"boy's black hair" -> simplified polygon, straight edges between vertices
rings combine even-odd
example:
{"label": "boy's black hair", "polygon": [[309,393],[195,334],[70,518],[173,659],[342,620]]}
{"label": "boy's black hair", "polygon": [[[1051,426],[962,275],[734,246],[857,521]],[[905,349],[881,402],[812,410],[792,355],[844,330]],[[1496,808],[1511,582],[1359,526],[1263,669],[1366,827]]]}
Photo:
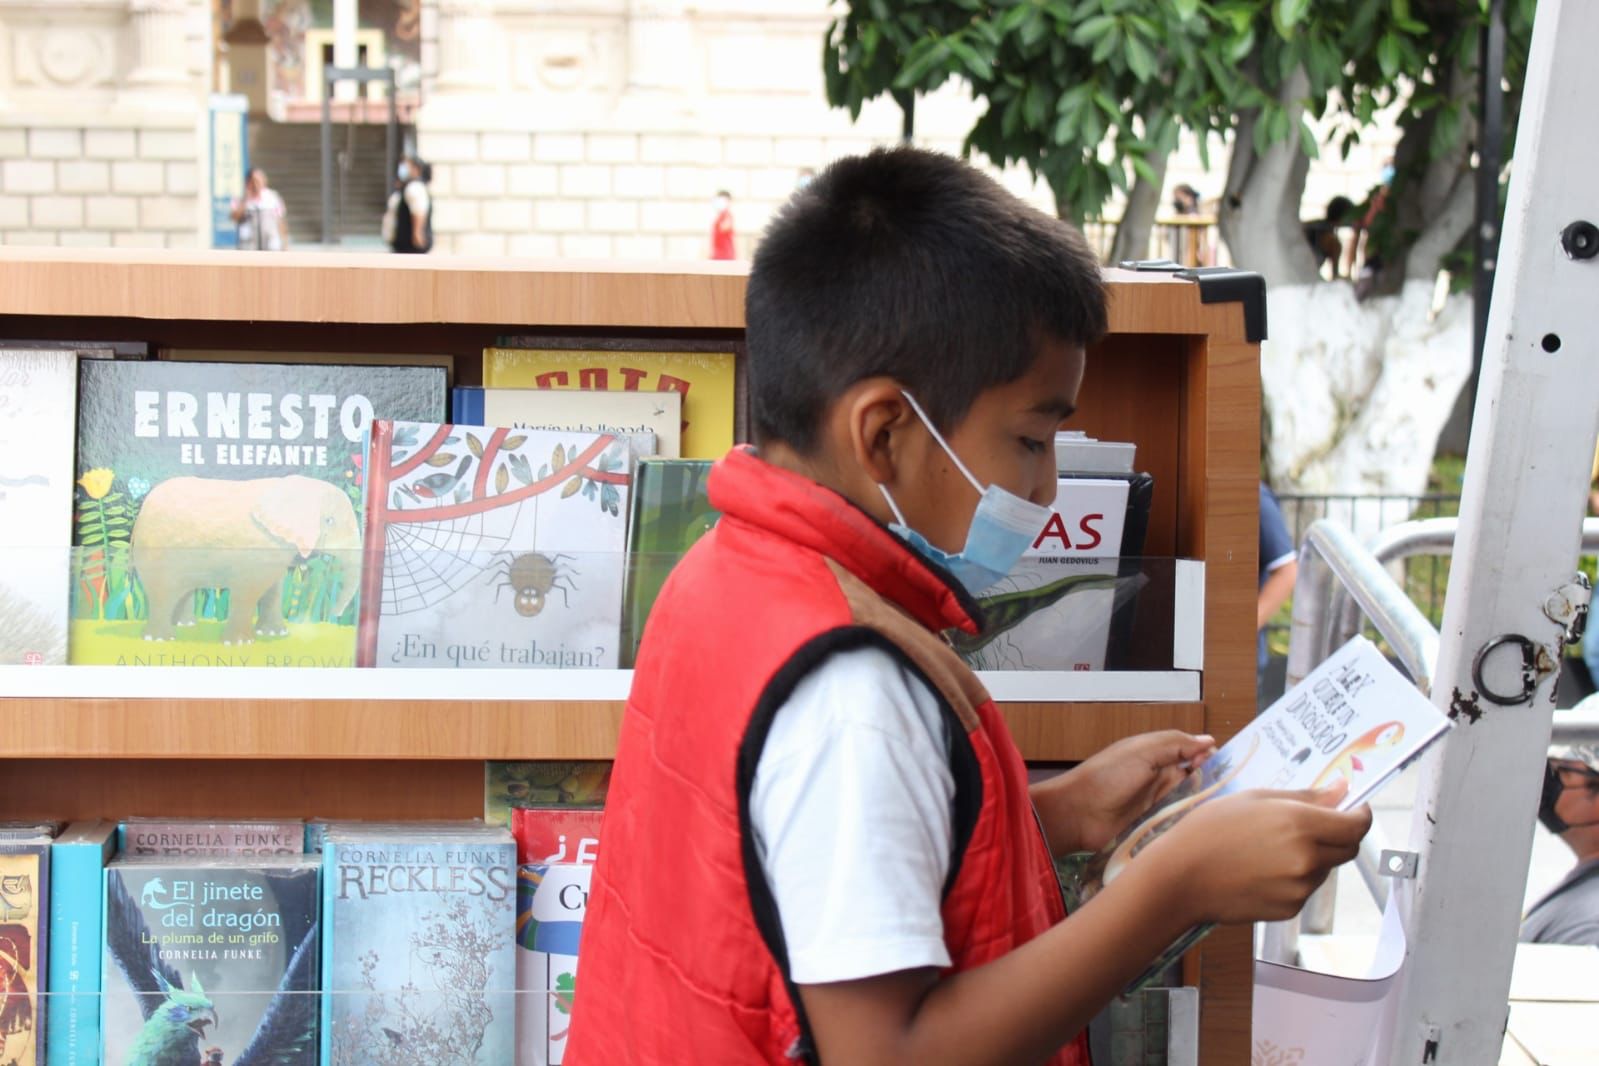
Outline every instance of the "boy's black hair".
{"label": "boy's black hair", "polygon": [[813,453],[824,411],[851,385],[868,377],[891,376],[913,394],[942,432],[954,430],[980,392],[1018,379],[1032,366],[1042,336],[1084,346],[1104,333],[1107,321],[1104,286],[1098,262],[1077,230],[1023,203],[991,178],[950,156],[902,146],[838,160],[792,197],[771,225],[755,255],[747,287],[746,320],[753,426],[757,443],[781,441],[803,454]]}

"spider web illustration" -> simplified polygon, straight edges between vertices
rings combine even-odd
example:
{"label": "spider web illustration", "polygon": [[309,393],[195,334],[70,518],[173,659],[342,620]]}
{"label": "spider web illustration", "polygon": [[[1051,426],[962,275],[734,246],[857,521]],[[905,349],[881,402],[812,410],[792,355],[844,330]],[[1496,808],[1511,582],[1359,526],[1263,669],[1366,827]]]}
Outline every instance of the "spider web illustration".
{"label": "spider web illustration", "polygon": [[505,549],[515,526],[516,507],[482,512],[437,522],[392,524],[385,531],[384,581],[381,610],[384,615],[398,615],[423,610],[441,602],[483,576],[492,564],[494,553]]}

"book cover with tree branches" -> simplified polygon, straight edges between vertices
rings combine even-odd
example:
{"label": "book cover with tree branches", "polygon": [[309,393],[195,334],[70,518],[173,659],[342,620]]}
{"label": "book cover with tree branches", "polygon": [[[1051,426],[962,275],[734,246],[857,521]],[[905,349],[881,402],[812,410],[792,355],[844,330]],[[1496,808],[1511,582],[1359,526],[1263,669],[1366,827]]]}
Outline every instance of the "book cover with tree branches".
{"label": "book cover with tree branches", "polygon": [[504,1066],[514,1061],[516,972],[515,951],[516,893],[515,848],[508,831],[483,829],[414,834],[397,840],[398,829],[355,830],[334,828],[324,846],[324,907],[329,929],[324,960],[324,1064],[332,1066]]}
{"label": "book cover with tree branches", "polygon": [[628,441],[613,435],[407,422],[379,423],[370,436],[366,506],[368,554],[359,663],[377,667],[528,668],[612,669],[619,663],[624,557],[632,465]]}

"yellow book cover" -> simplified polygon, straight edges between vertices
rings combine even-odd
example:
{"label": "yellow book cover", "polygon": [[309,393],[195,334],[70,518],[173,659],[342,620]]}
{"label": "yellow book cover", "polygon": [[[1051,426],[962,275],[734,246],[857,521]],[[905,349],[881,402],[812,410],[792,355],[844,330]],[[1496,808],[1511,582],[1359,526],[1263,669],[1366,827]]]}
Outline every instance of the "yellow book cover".
{"label": "yellow book cover", "polygon": [[735,382],[735,358],[733,352],[618,351],[488,348],[484,350],[483,385],[490,388],[578,389],[602,391],[676,391],[682,394],[683,427],[681,449],[682,458],[720,459],[734,444]]}

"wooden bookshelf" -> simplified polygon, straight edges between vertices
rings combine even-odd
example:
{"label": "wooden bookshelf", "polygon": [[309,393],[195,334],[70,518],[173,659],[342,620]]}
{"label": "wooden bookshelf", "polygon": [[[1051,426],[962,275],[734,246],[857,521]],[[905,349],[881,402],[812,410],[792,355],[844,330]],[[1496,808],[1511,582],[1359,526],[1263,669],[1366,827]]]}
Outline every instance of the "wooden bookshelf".
{"label": "wooden bookshelf", "polygon": [[[0,815],[215,814],[220,816],[457,817],[481,814],[484,759],[606,758],[614,751],[622,701],[550,690],[538,672],[514,675],[522,690],[493,698],[415,699],[345,693],[339,698],[199,698],[183,693],[20,696],[19,668],[0,668]],[[159,253],[0,248],[0,338],[141,341],[160,347],[447,354],[454,357],[456,383],[478,383],[480,350],[502,334],[534,334],[599,345],[651,339],[741,339],[745,274],[741,264],[581,264],[332,254]],[[1134,440],[1156,487],[1145,554],[1205,560],[1203,690],[1196,701],[1006,703],[1003,708],[1024,754],[1033,760],[1075,761],[1124,736],[1168,727],[1229,737],[1253,715],[1259,413],[1258,345],[1246,333],[1244,304],[1205,301],[1200,285],[1166,275],[1111,272],[1110,334],[1090,354],[1077,426],[1097,436]],[[1189,959],[1186,973],[1201,989],[1202,1061],[1211,1066],[1249,1061],[1252,960],[1247,930],[1214,933]]]}

